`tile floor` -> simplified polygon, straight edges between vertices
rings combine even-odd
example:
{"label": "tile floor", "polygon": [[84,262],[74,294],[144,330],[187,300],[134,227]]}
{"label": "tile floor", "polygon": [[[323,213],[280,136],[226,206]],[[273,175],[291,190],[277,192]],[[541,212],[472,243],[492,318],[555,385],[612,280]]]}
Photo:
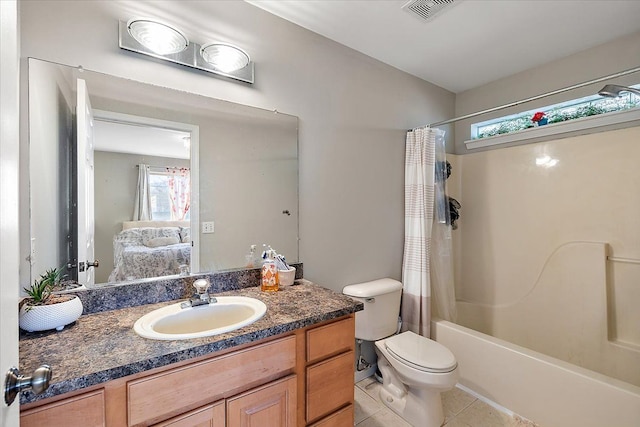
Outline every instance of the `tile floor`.
{"label": "tile floor", "polygon": [[[539,427],[533,423],[516,416],[511,416],[496,409],[459,388],[454,388],[453,390],[443,393],[442,397],[445,420],[444,426],[449,427]],[[381,385],[372,376],[357,383],[355,389],[355,426],[360,427],[412,427],[408,423],[394,413],[380,401],[379,392]]]}

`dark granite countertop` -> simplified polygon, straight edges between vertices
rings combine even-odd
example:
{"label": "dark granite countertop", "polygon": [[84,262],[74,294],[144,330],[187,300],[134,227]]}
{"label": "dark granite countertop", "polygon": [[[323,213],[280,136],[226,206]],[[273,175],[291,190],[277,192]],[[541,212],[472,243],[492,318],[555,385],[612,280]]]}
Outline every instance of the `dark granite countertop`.
{"label": "dark granite countertop", "polygon": [[278,292],[272,293],[261,292],[258,286],[219,293],[219,295],[242,295],[257,298],[267,305],[267,313],[255,323],[232,332],[205,338],[175,341],[166,341],[146,339],[139,336],[133,331],[133,325],[138,318],[160,307],[175,303],[175,300],[84,315],[73,324],[66,326],[61,332],[23,333],[19,341],[20,371],[33,372],[41,363],[49,364],[53,370],[51,385],[45,393],[37,396],[29,391],[21,393],[21,405],[77,390],[144,371],[201,356],[298,329],[327,320],[340,317],[363,309],[362,303],[302,279],[292,286],[283,288]]}

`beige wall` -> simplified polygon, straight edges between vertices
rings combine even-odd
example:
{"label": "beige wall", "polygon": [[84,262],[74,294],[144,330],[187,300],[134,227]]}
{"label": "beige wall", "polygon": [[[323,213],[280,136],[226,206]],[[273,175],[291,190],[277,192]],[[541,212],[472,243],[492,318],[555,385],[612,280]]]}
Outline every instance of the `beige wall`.
{"label": "beige wall", "polygon": [[[297,152],[297,134],[296,118],[270,114],[275,119],[233,120],[200,121],[200,221],[215,221],[215,233],[200,235],[200,266],[202,271],[213,271],[244,266],[250,246],[254,244],[262,251],[262,244],[269,244],[289,261],[298,261],[298,198],[297,189],[298,171],[296,158]],[[290,215],[282,214],[284,210],[290,211]]]}
{"label": "beige wall", "polygon": [[[409,128],[452,117],[454,106],[453,94],[310,32],[243,2],[190,2],[24,1],[21,5],[21,54],[85,68],[268,109],[276,109],[299,117],[300,219],[300,258],[305,264],[305,277],[337,290],[348,284],[386,276],[400,279],[403,239],[403,167],[405,131]],[[248,50],[256,64],[256,81],[254,85],[239,84],[174,65],[161,63],[119,49],[117,43],[117,20],[126,20],[135,15],[156,16],[187,30],[193,28],[201,32],[201,37],[228,39]],[[197,19],[186,19],[184,8],[203,8]]]}
{"label": "beige wall", "polygon": [[[637,67],[640,56],[640,32],[639,32],[558,60],[461,93],[456,95],[456,116],[461,116],[517,101],[574,85],[615,73]],[[539,100],[496,112],[457,122],[455,126],[455,153],[460,154],[468,153],[463,142],[469,139],[471,124],[510,114],[514,114],[597,93],[607,83],[631,85],[640,83],[640,73],[635,73],[628,76],[614,79],[610,81],[594,84]]]}

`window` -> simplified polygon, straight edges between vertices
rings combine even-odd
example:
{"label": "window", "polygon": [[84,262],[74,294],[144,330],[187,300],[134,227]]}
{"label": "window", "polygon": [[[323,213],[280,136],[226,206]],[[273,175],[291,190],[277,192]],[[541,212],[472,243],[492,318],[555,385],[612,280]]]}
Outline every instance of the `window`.
{"label": "window", "polygon": [[190,172],[188,168],[163,168],[151,167],[149,170],[149,186],[152,216],[153,220],[190,220]]}
{"label": "window", "polygon": [[595,95],[577,99],[541,108],[477,123],[471,125],[471,139],[475,140],[511,133],[539,126],[532,119],[536,113],[543,112],[548,124],[560,123],[591,116],[632,109],[640,106],[640,96],[625,91],[622,96],[615,98],[607,98]]}

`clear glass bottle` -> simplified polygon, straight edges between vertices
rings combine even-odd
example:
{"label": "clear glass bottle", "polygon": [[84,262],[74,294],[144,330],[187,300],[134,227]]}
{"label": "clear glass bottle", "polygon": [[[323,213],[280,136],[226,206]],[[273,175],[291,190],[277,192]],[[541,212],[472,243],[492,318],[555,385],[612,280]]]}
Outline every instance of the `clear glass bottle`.
{"label": "clear glass bottle", "polygon": [[279,287],[278,269],[275,260],[275,253],[272,249],[266,252],[266,257],[261,268],[261,291],[273,292],[278,291]]}
{"label": "clear glass bottle", "polygon": [[261,265],[257,262],[258,258],[256,254],[256,245],[251,245],[250,248],[250,253],[245,256],[246,262],[246,267],[249,268],[257,268]]}

